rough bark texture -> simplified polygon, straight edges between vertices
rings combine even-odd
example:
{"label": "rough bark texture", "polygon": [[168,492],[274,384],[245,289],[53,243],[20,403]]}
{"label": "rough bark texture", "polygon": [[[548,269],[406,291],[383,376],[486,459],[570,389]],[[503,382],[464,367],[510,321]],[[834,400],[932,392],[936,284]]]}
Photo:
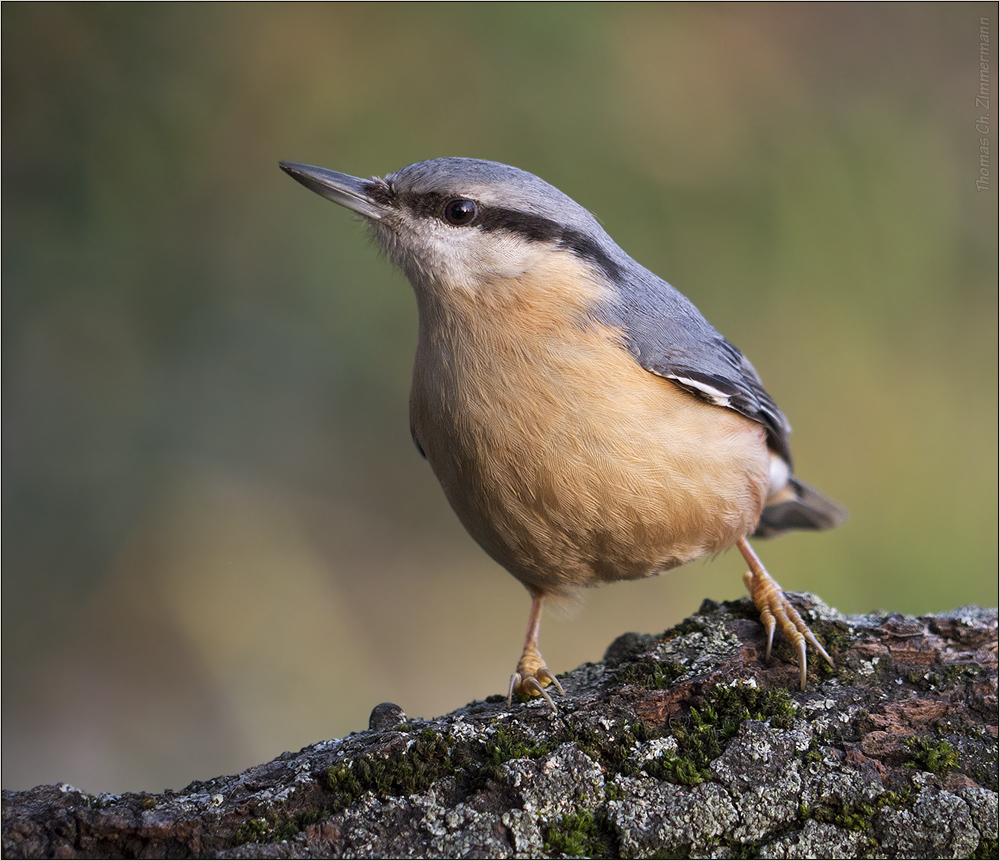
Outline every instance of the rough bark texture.
{"label": "rough bark texture", "polygon": [[763,665],[763,635],[750,602],[706,603],[689,619],[660,636],[627,634],[614,641],[601,664],[587,664],[561,678],[567,693],[556,716],[538,701],[508,709],[501,697],[474,703],[438,720],[407,720],[397,706],[377,706],[370,730],[313,745],[232,777],[194,783],[178,792],[92,796],[66,785],[3,793],[3,853],[8,858],[216,857],[220,858],[461,857],[950,858],[997,858],[997,612],[973,607],[922,618],[888,614],[846,618],[807,594],[794,598],[836,662],[835,671],[811,656],[810,685],[800,693],[791,650],[779,643],[773,663]]}

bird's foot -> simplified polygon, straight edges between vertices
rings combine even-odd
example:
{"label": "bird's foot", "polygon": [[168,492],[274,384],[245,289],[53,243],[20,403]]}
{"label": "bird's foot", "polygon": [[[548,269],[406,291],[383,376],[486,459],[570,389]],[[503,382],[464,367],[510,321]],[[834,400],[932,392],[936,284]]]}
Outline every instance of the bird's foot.
{"label": "bird's foot", "polygon": [[740,549],[751,568],[744,575],[744,582],[760,614],[761,621],[767,634],[766,660],[770,660],[774,634],[779,623],[783,634],[796,650],[800,669],[800,688],[805,690],[807,675],[807,643],[813,646],[830,666],[834,666],[833,661],[774,579],[768,573],[748,543],[743,539],[740,544]]}
{"label": "bird's foot", "polygon": [[548,693],[544,688],[553,683],[561,695],[566,694],[558,680],[545,665],[544,660],[536,648],[527,647],[518,664],[516,672],[512,675],[508,692],[507,705],[510,709],[513,696],[516,694],[520,697],[542,697],[547,702],[553,713],[557,713],[557,707]]}

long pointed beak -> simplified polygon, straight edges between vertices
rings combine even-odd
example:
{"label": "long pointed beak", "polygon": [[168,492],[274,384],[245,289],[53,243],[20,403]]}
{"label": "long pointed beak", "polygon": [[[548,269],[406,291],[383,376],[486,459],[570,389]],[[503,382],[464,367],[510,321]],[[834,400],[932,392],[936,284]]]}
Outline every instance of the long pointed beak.
{"label": "long pointed beak", "polygon": [[319,167],[295,163],[279,162],[281,169],[308,189],[331,201],[371,219],[380,220],[384,214],[384,207],[374,200],[369,192],[371,181]]}

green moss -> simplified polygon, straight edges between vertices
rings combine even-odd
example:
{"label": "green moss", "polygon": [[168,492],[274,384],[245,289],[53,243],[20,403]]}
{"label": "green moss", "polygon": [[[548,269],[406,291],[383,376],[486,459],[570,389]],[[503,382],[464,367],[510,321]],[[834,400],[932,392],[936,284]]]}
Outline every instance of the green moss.
{"label": "green moss", "polygon": [[489,781],[498,779],[501,766],[512,760],[527,758],[532,759],[546,755],[556,748],[558,742],[537,743],[524,733],[497,724],[496,730],[479,751],[467,750],[462,783],[462,788],[467,792],[473,792],[485,788]]}
{"label": "green moss", "polygon": [[703,712],[707,721],[718,727],[719,733],[725,740],[735,735],[741,723],[747,720],[769,721],[774,729],[790,729],[797,712],[797,707],[784,689],[764,690],[747,685],[717,686],[706,697],[706,703]]}
{"label": "green moss", "polygon": [[[666,632],[663,638],[666,641],[692,633],[697,633],[705,631],[708,626],[703,622],[692,617],[689,617]],[[705,609],[704,603],[698,612],[702,613]]]}
{"label": "green moss", "polygon": [[616,669],[612,677],[612,683],[616,685],[633,685],[649,689],[664,689],[670,687],[684,672],[684,667],[676,661],[665,664],[652,657],[647,656],[634,661],[626,662]]}
{"label": "green moss", "polygon": [[601,811],[596,815],[585,809],[549,823],[544,830],[545,839],[544,848],[548,855],[566,855],[574,857],[616,857],[614,834],[607,823],[605,814]]}
{"label": "green moss", "polygon": [[248,843],[257,843],[270,842],[269,837],[272,827],[270,822],[264,816],[246,821],[232,832],[229,841],[232,846],[238,846]]}
{"label": "green moss", "polygon": [[300,813],[294,816],[285,818],[284,821],[274,825],[270,837],[270,842],[280,842],[291,838],[310,825],[329,815],[330,811],[323,809]]}
{"label": "green moss", "polygon": [[1000,857],[1000,845],[997,840],[982,840],[972,856],[973,859],[995,859]]}
{"label": "green moss", "polygon": [[337,796],[337,807],[342,808],[348,806],[362,796],[366,790],[361,778],[356,775],[351,763],[339,763],[331,766],[326,770],[325,777],[326,788]]}
{"label": "green moss", "polygon": [[380,797],[403,796],[426,790],[439,779],[455,772],[456,766],[445,737],[427,728],[405,750],[386,758],[370,755],[355,760],[351,763],[335,764],[325,771],[326,788],[337,796],[336,810],[348,806],[369,791]]}
{"label": "green moss", "polygon": [[552,753],[559,745],[570,742],[613,772],[635,775],[639,769],[628,760],[636,741],[645,741],[657,735],[640,722],[619,729],[608,737],[590,728],[565,724],[546,741],[538,742],[525,732],[499,725],[485,741],[456,741],[428,729],[421,732],[406,750],[400,750],[389,756],[368,755],[349,762],[336,763],[325,771],[325,788],[333,794],[332,811],[342,810],[370,792],[379,797],[398,797],[424,791],[442,777],[454,776],[457,790],[464,795],[485,788],[490,781],[498,778],[501,767],[514,759],[535,759]]}
{"label": "green moss", "polygon": [[553,743],[536,743],[528,736],[498,725],[495,732],[487,743],[485,750],[489,763],[496,766],[515,759],[528,758],[532,759],[551,753],[557,745]]}
{"label": "green moss", "polygon": [[[900,808],[906,806],[912,799],[912,791],[908,790],[900,793],[893,791],[885,792],[872,801],[851,805],[842,802],[836,805],[824,802],[809,808],[803,805],[800,809],[800,816],[804,819],[810,818],[818,822],[832,824],[838,827],[858,833],[869,831],[872,827],[873,817],[884,807]],[[871,846],[875,845],[873,840]]]}
{"label": "green moss", "polygon": [[853,636],[849,625],[839,621],[816,620],[809,624],[813,632],[833,659],[835,664],[839,663],[837,657],[852,646]]}
{"label": "green moss", "polygon": [[855,807],[850,806],[843,802],[838,805],[824,805],[807,812],[809,817],[818,821],[835,825],[840,828],[855,832],[859,832],[869,829],[872,824],[872,817],[878,808],[873,805],[865,804]]}
{"label": "green moss", "polygon": [[290,839],[308,826],[336,811],[322,808],[291,815],[281,809],[267,816],[260,816],[243,823],[233,831],[229,838],[229,845],[238,846],[248,843],[266,844],[279,842]]}
{"label": "green moss", "polygon": [[668,751],[656,759],[645,764],[642,769],[648,774],[656,779],[680,785],[693,786],[711,778],[711,772],[704,763],[706,759],[700,755],[687,757],[674,751]]}
{"label": "green moss", "polygon": [[803,757],[805,764],[821,763],[824,758],[823,754],[819,747],[815,743],[814,739],[810,744],[810,746]]}
{"label": "green moss", "polygon": [[731,858],[735,859],[756,859],[761,857],[761,842],[749,842],[751,843],[739,844]]}
{"label": "green moss", "polygon": [[687,721],[672,721],[670,728],[678,749],[665,752],[643,766],[643,771],[658,779],[682,785],[692,786],[711,778],[709,763],[724,751],[724,742],[735,736],[741,724],[747,720],[770,721],[771,726],[784,730],[791,726],[797,709],[785,690],[766,691],[746,685],[718,686],[707,693],[700,709],[692,707]]}
{"label": "green moss", "polygon": [[641,771],[630,758],[636,744],[645,742],[663,735],[662,731],[649,729],[642,721],[626,725],[622,725],[608,732],[601,732],[588,727],[578,726],[569,728],[560,735],[560,743],[573,743],[585,754],[599,763],[609,771],[627,776],[637,776]]}
{"label": "green moss", "polygon": [[626,793],[624,789],[618,783],[611,781],[606,781],[605,786],[605,797],[607,801],[620,801],[625,799]]}
{"label": "green moss", "polygon": [[973,682],[983,677],[983,668],[978,665],[966,664],[952,664],[947,666],[930,669],[923,668],[911,670],[903,676],[909,684],[922,691],[932,691]]}
{"label": "green moss", "polygon": [[947,740],[937,740],[931,737],[921,736],[906,740],[906,745],[914,751],[914,758],[905,764],[909,767],[918,768],[938,774],[958,765],[958,754]]}

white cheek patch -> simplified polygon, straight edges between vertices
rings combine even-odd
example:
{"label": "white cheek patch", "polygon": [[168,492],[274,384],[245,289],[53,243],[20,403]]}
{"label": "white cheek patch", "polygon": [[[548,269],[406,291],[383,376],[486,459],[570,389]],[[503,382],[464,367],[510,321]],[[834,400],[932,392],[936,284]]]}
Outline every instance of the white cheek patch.
{"label": "white cheek patch", "polygon": [[467,290],[495,289],[497,284],[519,280],[535,268],[552,249],[499,232],[487,233],[473,229],[456,236],[457,230],[452,229],[452,234],[429,236],[422,255],[428,260],[433,260],[434,276],[442,288]]}
{"label": "white cheek patch", "polygon": [[471,243],[468,248],[471,267],[483,276],[483,281],[495,282],[496,280],[519,279],[536,266],[542,258],[551,252],[551,248],[500,232],[483,235],[480,231],[477,242]]}

